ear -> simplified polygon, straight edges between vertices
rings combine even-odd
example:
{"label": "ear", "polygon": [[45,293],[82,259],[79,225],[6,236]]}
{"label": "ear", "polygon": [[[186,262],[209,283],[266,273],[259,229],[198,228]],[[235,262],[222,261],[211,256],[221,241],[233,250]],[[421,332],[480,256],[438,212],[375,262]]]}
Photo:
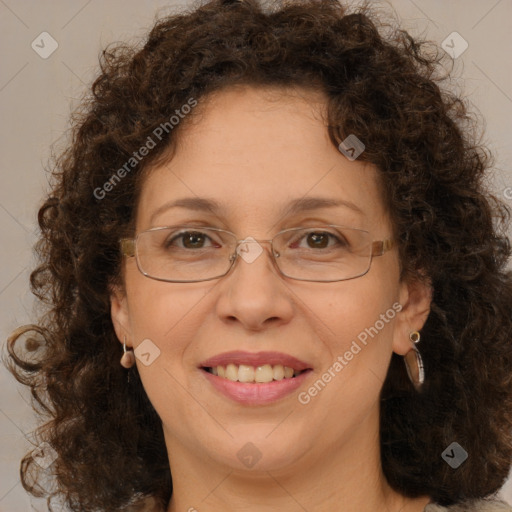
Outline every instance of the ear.
{"label": "ear", "polygon": [[432,288],[429,280],[419,278],[403,281],[400,285],[399,302],[402,307],[396,318],[393,340],[393,351],[400,355],[404,355],[411,350],[411,341],[409,337],[410,333],[414,331],[420,331],[424,325],[429,315],[432,296]]}
{"label": "ear", "polygon": [[130,325],[130,318],[127,301],[126,292],[119,286],[111,286],[110,300],[111,306],[111,316],[115,331],[118,338],[121,343],[126,339],[127,346],[131,346],[132,340]]}

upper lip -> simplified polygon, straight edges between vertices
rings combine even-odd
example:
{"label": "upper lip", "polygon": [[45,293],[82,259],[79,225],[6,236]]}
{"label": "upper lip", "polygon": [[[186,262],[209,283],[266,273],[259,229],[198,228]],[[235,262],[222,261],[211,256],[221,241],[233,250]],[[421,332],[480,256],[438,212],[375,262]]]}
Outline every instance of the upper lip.
{"label": "upper lip", "polygon": [[231,364],[239,365],[243,364],[257,367],[265,364],[276,365],[280,364],[294,369],[300,371],[312,368],[309,364],[294,357],[288,354],[270,351],[254,353],[242,351],[231,351],[216,355],[200,363],[199,367],[209,368],[219,366],[225,366]]}

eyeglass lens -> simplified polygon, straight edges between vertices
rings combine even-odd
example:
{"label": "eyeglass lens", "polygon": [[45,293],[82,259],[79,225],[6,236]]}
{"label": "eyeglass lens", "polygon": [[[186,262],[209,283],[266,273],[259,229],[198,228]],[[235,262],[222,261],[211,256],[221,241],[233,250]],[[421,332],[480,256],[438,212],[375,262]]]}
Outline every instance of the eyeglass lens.
{"label": "eyeglass lens", "polygon": [[[162,280],[190,282],[211,279],[224,275],[229,271],[236,253],[249,264],[255,261],[265,249],[251,237],[237,245],[237,237],[231,233],[220,229],[199,227],[175,226],[153,229],[140,233],[136,240],[136,255],[140,270],[147,276]],[[372,241],[369,233],[359,229],[331,225],[309,228],[295,228],[283,231],[274,237],[273,242],[276,263],[281,272],[288,277],[301,280],[330,281],[349,279],[366,273],[370,267]]]}

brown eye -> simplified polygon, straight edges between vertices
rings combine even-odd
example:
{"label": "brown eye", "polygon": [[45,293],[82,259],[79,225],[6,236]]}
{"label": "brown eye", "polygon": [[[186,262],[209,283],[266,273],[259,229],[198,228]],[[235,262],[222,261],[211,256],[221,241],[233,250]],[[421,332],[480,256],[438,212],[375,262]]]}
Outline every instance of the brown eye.
{"label": "brown eye", "polygon": [[203,234],[199,233],[187,233],[183,236],[182,234],[183,243],[186,248],[193,248],[202,247],[207,237]]}
{"label": "brown eye", "polygon": [[308,246],[320,248],[324,248],[328,245],[329,241],[329,239],[328,241],[329,235],[325,233],[310,233],[307,237]]}
{"label": "brown eye", "polygon": [[[336,247],[341,248],[345,247],[348,245],[343,237],[339,237],[332,233],[325,231],[312,231],[298,236],[298,242],[293,243],[293,247],[309,249],[327,249]],[[299,245],[304,240],[307,245]]]}
{"label": "brown eye", "polygon": [[165,247],[168,248],[173,246],[176,240],[181,240],[182,245],[178,245],[178,248],[191,249],[200,249],[204,248],[205,240],[211,240],[209,236],[204,233],[196,231],[187,231],[181,233],[178,235],[173,237],[169,240],[165,242]]}

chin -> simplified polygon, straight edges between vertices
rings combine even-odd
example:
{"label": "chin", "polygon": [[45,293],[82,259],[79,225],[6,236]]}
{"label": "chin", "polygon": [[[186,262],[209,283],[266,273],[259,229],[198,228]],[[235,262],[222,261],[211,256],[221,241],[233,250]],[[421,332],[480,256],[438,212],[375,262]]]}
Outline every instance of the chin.
{"label": "chin", "polygon": [[261,429],[254,426],[247,426],[236,429],[226,429],[233,435],[233,439],[227,436],[224,442],[212,441],[208,446],[215,447],[215,451],[211,452],[211,457],[219,461],[219,463],[227,466],[231,469],[239,472],[249,471],[254,474],[261,472],[285,470],[294,466],[304,456],[305,446],[300,436],[291,435],[288,424],[278,433],[279,428],[275,424],[270,427],[265,424]]}

